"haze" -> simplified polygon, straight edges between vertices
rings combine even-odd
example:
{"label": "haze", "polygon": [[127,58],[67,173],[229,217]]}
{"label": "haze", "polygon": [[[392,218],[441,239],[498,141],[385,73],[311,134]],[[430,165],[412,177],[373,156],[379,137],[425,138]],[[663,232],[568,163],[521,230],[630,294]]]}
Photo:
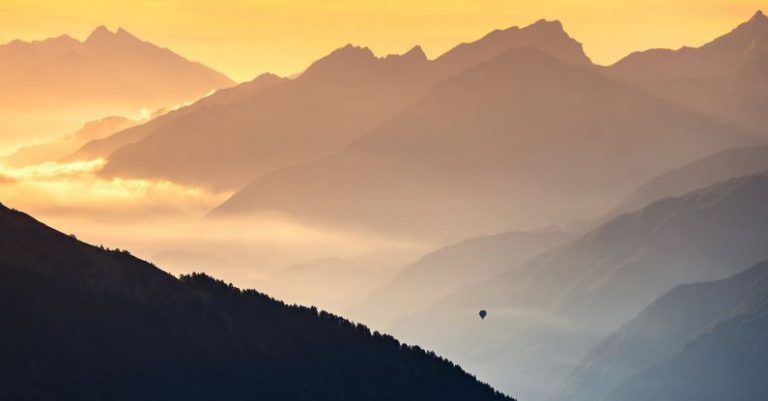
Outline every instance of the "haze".
{"label": "haze", "polygon": [[27,40],[40,39],[67,33],[82,39],[97,25],[104,24],[114,29],[121,26],[141,37],[171,48],[195,60],[201,61],[238,81],[250,80],[259,73],[267,71],[284,75],[301,72],[312,61],[349,42],[370,47],[378,54],[401,53],[416,44],[422,45],[429,57],[435,57],[460,42],[473,40],[494,28],[528,24],[542,18],[563,20],[569,32],[583,42],[590,57],[599,64],[609,64],[633,51],[657,47],[670,48],[701,45],[714,35],[724,33],[755,10],[765,6],[765,2],[758,0],[698,0],[653,1],[631,0],[621,2],[554,0],[528,0],[514,1],[492,0],[361,1],[349,0],[322,2],[307,0],[264,0],[250,1],[228,0],[212,3],[204,1],[163,0],[120,2],[76,0],[67,2],[51,1],[3,0],[0,4],[0,43],[19,38]]}
{"label": "haze", "polygon": [[[279,2],[275,1],[15,2],[0,4],[0,227],[0,321],[24,321],[0,330],[0,361],[0,395],[57,394],[60,387],[87,400],[121,382],[127,399],[153,399],[131,395],[203,389],[213,394],[229,381],[227,400],[260,398],[250,379],[256,374],[274,393],[323,394],[336,401],[345,381],[373,400],[398,398],[407,388],[386,383],[432,383],[415,397],[448,401],[448,377],[463,377],[456,385],[490,400],[507,400],[506,394],[532,401],[723,400],[763,401],[768,395],[768,247],[768,18],[753,1],[517,1]],[[101,372],[109,381],[86,387],[79,372]],[[36,342],[51,343],[50,349],[28,350]],[[104,370],[114,352],[123,360]],[[189,357],[192,348],[208,359]]]}

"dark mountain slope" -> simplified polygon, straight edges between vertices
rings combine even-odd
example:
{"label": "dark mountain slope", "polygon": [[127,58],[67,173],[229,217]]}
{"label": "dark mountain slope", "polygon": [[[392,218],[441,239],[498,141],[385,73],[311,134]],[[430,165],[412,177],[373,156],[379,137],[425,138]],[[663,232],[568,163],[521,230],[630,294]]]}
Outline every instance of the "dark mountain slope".
{"label": "dark mountain slope", "polygon": [[268,399],[273,400],[425,400],[498,400],[507,399],[460,370],[456,366],[418,348],[402,345],[394,338],[376,333],[316,309],[288,306],[254,291],[242,291],[199,273],[177,279],[123,251],[110,251],[90,246],[51,229],[21,213],[0,206],[0,328],[0,399],[7,400],[212,400]]}
{"label": "dark mountain slope", "polygon": [[562,219],[604,211],[638,184],[679,165],[740,143],[751,143],[744,132],[653,98],[605,77],[592,69],[564,63],[534,48],[513,49],[488,62],[458,74],[436,85],[425,97],[338,154],[315,162],[273,172],[240,191],[218,208],[217,213],[245,213],[253,211],[275,210],[336,225],[341,222],[403,235],[456,237],[502,231],[511,227],[542,226]]}
{"label": "dark mountain slope", "polygon": [[[768,311],[768,263],[762,263],[732,277],[717,281],[679,286],[657,300],[619,330],[603,341],[591,351],[564,391],[557,399],[573,401],[601,400],[611,389],[628,380],[632,383],[641,384],[645,374],[635,379],[631,379],[646,369],[659,365],[668,367],[670,358],[678,359],[687,357],[674,355],[702,351],[697,349],[702,344],[687,349],[687,344],[699,341],[701,336],[708,337],[710,332],[726,329],[721,323],[734,319],[750,320]],[[708,386],[706,380],[686,381],[679,379],[700,370],[693,366],[682,366],[664,379],[670,382],[681,380],[683,386],[689,386],[686,396],[679,398],[681,393],[663,393],[661,388],[653,389],[654,395],[643,399],[657,399],[698,400],[713,387],[720,389],[711,395],[718,394],[715,399],[745,399],[733,394],[726,394],[721,391],[726,387],[730,392],[742,378],[755,375],[734,374],[732,363],[745,363],[747,359],[743,353],[709,349],[714,366],[721,370],[719,377]],[[755,387],[738,390],[741,394],[751,392],[754,400],[763,399],[768,393],[768,386],[757,392]],[[630,391],[625,387],[623,396],[616,399],[638,399],[642,395],[649,395],[648,391]],[[768,350],[763,346],[754,350],[765,354]],[[717,361],[713,355],[728,355],[724,359]],[[727,343],[715,344],[718,348],[731,345]],[[767,354],[755,357],[768,358]]]}

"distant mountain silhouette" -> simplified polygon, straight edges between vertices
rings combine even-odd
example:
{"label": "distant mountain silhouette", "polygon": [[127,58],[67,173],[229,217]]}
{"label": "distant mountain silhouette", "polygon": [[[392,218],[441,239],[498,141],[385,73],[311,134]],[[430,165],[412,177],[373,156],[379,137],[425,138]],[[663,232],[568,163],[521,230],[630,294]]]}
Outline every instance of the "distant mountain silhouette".
{"label": "distant mountain silhouette", "polygon": [[236,189],[262,174],[276,168],[312,160],[340,149],[357,136],[372,128],[423,93],[428,61],[420,50],[397,56],[378,58],[367,48],[346,46],[317,61],[299,77],[277,85],[250,99],[230,105],[201,109],[158,129],[143,139],[119,149],[111,155],[103,173],[107,176],[165,178],[173,181],[226,189]]}
{"label": "distant mountain silhouette", "polygon": [[264,174],[276,169],[311,161],[341,150],[351,142],[375,128],[424,95],[431,86],[449,76],[484,62],[511,48],[535,47],[567,62],[581,65],[589,63],[579,44],[566,34],[558,22],[541,21],[526,27],[496,31],[474,42],[460,45],[433,61],[429,61],[418,46],[403,54],[378,58],[368,49],[349,45],[335,51],[314,63],[300,76],[251,100],[216,109],[201,110],[160,129],[140,141],[114,153],[104,171],[105,175],[166,178],[175,181],[228,189],[239,189]]}
{"label": "distant mountain silhouette", "polygon": [[105,159],[118,149],[126,145],[140,141],[156,131],[172,125],[186,116],[202,110],[208,110],[218,107],[246,101],[250,98],[286,80],[272,74],[262,74],[253,80],[230,88],[222,89],[190,105],[171,111],[148,122],[130,129],[126,129],[104,138],[94,140],[87,143],[66,157],[64,161],[87,160],[98,158]]}
{"label": "distant mountain silhouette", "polygon": [[50,161],[59,161],[80,147],[89,142],[102,139],[122,130],[138,124],[138,121],[124,117],[112,116],[97,120],[88,122],[80,129],[74,133],[51,142],[22,148],[13,154],[3,159],[7,163],[12,166],[21,166],[32,165]]}
{"label": "distant mountain silhouette", "polygon": [[472,238],[433,251],[401,269],[387,284],[374,292],[361,303],[351,310],[348,314],[372,323],[379,327],[385,327],[395,319],[408,313],[428,306],[445,296],[473,282],[481,282],[500,273],[513,270],[515,266],[520,266],[531,258],[564,242],[570,236],[560,231],[523,232],[515,231]]}
{"label": "distant mountain silhouette", "polygon": [[612,217],[637,210],[655,201],[668,197],[679,196],[691,191],[702,188],[736,177],[754,174],[764,171],[768,171],[768,144],[728,149],[679,167],[663,174],[651,180],[630,193],[608,216]]}
{"label": "distant mountain silhouette", "polygon": [[768,348],[765,343],[765,318],[768,306],[768,263],[764,262],[730,278],[712,282],[681,285],[659,299],[592,350],[563,392],[556,399],[574,401],[613,400],[718,400],[722,399],[761,400],[768,396],[768,386],[763,379],[762,365],[768,360]]}
{"label": "distant mountain silhouette", "polygon": [[17,40],[0,45],[0,140],[2,157],[25,146],[53,141],[78,129],[84,122],[100,119],[106,116],[121,116],[137,119],[146,112],[171,107],[197,99],[214,90],[234,85],[227,77],[201,64],[190,61],[169,50],[139,39],[122,29],[113,32],[99,26],[83,43],[66,35],[41,41],[28,42]]}
{"label": "distant mountain silhouette", "polygon": [[357,225],[400,235],[425,236],[467,236],[504,230],[510,227],[540,226],[567,218],[599,213],[614,204],[634,187],[667,170],[725,148],[754,141],[744,132],[659,100],[607,78],[595,70],[565,63],[540,51],[528,48],[510,50],[490,61],[460,73],[438,84],[423,98],[339,153],[312,163],[279,170],[260,179],[233,196],[214,212],[222,215],[274,209],[321,223]]}
{"label": "distant mountain silhouette", "polygon": [[234,83],[221,74],[198,63],[192,62],[170,51],[139,39],[120,27],[115,33],[100,25],[83,43],[66,36],[35,42],[13,41],[0,47],[0,86],[3,90],[0,103],[20,107],[31,104],[36,107],[59,106],[62,101],[69,105],[82,103],[94,105],[103,102],[135,107],[134,113],[141,107],[153,109],[190,100],[204,95],[209,91],[228,86]]}
{"label": "distant mountain silhouette", "polygon": [[[726,278],[768,257],[768,176],[761,174],[734,179],[674,198],[658,201],[636,212],[619,216],[576,239],[536,257],[524,265],[480,283],[468,286],[394,325],[392,329],[400,338],[436,349],[502,388],[514,388],[518,396],[528,398],[547,396],[577,365],[590,348],[655,299],[679,284]],[[486,319],[482,330],[473,324],[478,309],[486,309],[494,319]]]}
{"label": "distant mountain silhouette", "polygon": [[401,344],[396,340],[317,309],[285,305],[253,290],[243,291],[199,273],[178,279],[122,251],[112,251],[88,245],[45,226],[26,215],[0,206],[0,323],[0,399],[17,400],[103,399],[118,400],[241,400],[250,399],[291,400],[500,400],[509,399],[461,371],[458,367],[419,348]]}
{"label": "distant mountain silhouette", "polygon": [[562,61],[573,65],[588,66],[592,64],[584,52],[581,44],[569,36],[564,30],[560,21],[540,20],[524,28],[512,27],[501,30],[495,30],[477,41],[458,45],[436,59],[437,69],[446,75],[454,74],[492,59],[510,49],[528,47],[533,47]]}
{"label": "distant mountain silhouette", "polygon": [[768,115],[764,112],[768,106],[768,18],[759,10],[753,17],[730,32],[698,48],[685,47],[678,50],[657,49],[634,53],[621,60],[607,69],[608,73],[613,76],[687,107],[719,117],[721,120],[738,124],[767,137]]}

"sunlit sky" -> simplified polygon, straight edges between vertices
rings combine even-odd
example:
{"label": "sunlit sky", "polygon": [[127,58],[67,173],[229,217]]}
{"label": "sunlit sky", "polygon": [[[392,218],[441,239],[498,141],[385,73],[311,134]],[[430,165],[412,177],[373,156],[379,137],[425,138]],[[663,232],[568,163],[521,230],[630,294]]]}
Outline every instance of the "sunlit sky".
{"label": "sunlit sky", "polygon": [[267,71],[287,75],[301,71],[313,60],[346,43],[369,46],[377,54],[400,53],[419,43],[432,58],[459,42],[473,40],[493,29],[528,24],[540,18],[561,20],[570,34],[583,43],[587,52],[594,61],[603,64],[610,63],[632,51],[654,47],[676,47],[701,44],[746,20],[758,9],[768,10],[768,0],[624,0],[620,1],[574,0],[346,0],[333,1],[311,0],[225,0],[211,1],[195,0],[97,1],[75,0],[0,0],[0,44],[18,38],[27,40],[40,39],[65,33],[82,40],[95,26],[103,24],[113,30],[120,26],[142,38],[172,49],[194,60],[202,62],[241,82]]}

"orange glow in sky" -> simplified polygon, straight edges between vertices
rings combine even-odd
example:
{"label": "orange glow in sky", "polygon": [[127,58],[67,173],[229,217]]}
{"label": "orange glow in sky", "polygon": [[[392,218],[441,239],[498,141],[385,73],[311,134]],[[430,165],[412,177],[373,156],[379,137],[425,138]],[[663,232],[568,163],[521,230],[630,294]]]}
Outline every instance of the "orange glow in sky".
{"label": "orange glow in sky", "polygon": [[583,0],[345,0],[329,1],[307,0],[221,0],[215,1],[183,0],[92,1],[80,0],[0,0],[0,43],[18,38],[32,41],[65,33],[82,40],[95,26],[104,24],[111,29],[121,26],[138,36],[208,65],[242,82],[266,71],[287,75],[301,71],[312,61],[349,42],[370,47],[377,54],[400,53],[419,43],[432,58],[460,42],[473,40],[494,29],[527,24],[541,18],[561,20],[569,33],[584,44],[585,49],[593,60],[602,64],[610,63],[632,51],[656,47],[679,47],[683,45],[699,45],[725,32],[747,19],[760,8],[768,9],[767,0],[629,0],[617,1]]}

